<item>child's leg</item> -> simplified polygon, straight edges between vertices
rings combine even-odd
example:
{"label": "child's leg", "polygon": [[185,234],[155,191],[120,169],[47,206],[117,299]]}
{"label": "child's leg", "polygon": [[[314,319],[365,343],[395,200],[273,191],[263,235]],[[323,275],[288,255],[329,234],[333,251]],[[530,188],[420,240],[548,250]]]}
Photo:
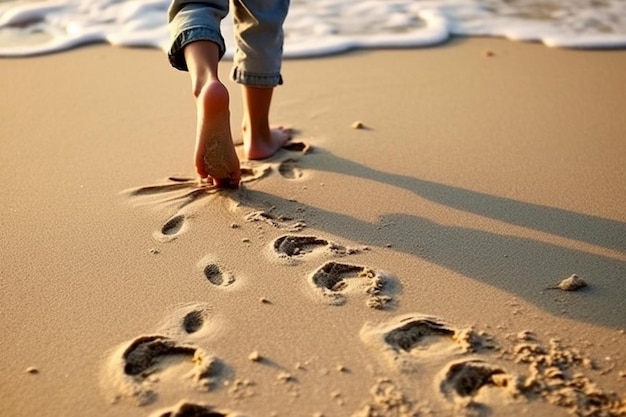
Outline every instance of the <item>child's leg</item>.
{"label": "child's leg", "polygon": [[244,112],[242,124],[245,156],[249,159],[262,159],[270,156],[280,149],[285,142],[291,138],[291,132],[281,127],[269,127],[269,113],[273,90],[276,85],[282,84],[281,71],[283,39],[282,25],[286,17],[289,4],[289,0],[246,0],[233,0],[237,50],[234,61],[233,79],[242,85]]}
{"label": "child's leg", "polygon": [[279,150],[291,137],[291,131],[281,126],[270,127],[269,120],[269,112],[273,90],[273,88],[268,88],[248,86],[244,85],[242,89],[244,108],[244,113],[242,125],[243,138],[244,142],[244,152],[247,158],[251,160],[262,159],[269,157]]}
{"label": "child's leg", "polygon": [[219,58],[218,46],[210,41],[199,41],[188,44],[184,49],[184,54],[191,77],[193,94],[196,98],[197,118],[197,123],[195,153],[195,164],[197,173],[203,178],[210,177],[216,185],[223,187],[237,187],[240,179],[240,170],[239,161],[235,151],[230,128],[229,97],[227,88],[220,82],[217,71]]}
{"label": "child's leg", "polygon": [[228,0],[199,0],[189,3],[184,0],[174,0],[170,6],[169,15],[172,43],[169,53],[170,62],[176,68],[189,71],[191,77],[193,94],[196,98],[197,116],[197,125],[195,155],[195,164],[197,172],[201,178],[209,177],[216,185],[224,187],[235,187],[239,184],[240,174],[239,161],[235,152],[230,130],[228,91],[218,78],[218,63],[225,50],[224,42],[220,32],[220,21],[228,14]]}

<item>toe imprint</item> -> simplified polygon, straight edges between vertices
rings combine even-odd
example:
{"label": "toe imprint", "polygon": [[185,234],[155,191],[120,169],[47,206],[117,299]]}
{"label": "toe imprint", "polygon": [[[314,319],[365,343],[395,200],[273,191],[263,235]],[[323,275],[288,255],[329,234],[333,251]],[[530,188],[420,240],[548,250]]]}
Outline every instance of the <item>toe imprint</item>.
{"label": "toe imprint", "polygon": [[303,175],[297,164],[298,160],[296,159],[290,158],[281,162],[278,169],[281,176],[288,179],[297,179],[302,177]]}
{"label": "toe imprint", "polygon": [[310,145],[304,142],[287,142],[282,148],[286,150],[300,152],[303,154],[307,154],[307,153],[311,152],[312,148]]}
{"label": "toe imprint", "polygon": [[367,299],[366,304],[368,307],[380,309],[387,307],[393,299],[385,293],[388,287],[390,287],[390,278],[384,274],[362,266],[333,262],[326,263],[316,270],[310,277],[310,282],[315,290],[322,298],[325,303],[332,305],[341,305],[346,303],[348,294],[353,293],[361,293],[365,295]]}

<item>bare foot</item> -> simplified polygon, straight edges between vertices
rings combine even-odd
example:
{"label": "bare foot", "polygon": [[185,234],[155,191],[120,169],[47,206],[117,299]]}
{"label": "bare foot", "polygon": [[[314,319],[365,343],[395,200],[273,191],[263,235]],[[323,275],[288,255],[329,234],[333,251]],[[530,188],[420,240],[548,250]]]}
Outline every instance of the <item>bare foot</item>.
{"label": "bare foot", "polygon": [[243,128],[244,154],[248,160],[258,160],[267,158],[275,154],[292,136],[291,130],[282,126],[266,129],[261,132],[253,132],[245,126]]}
{"label": "bare foot", "polygon": [[219,187],[234,188],[238,186],[241,175],[239,161],[232,140],[230,128],[229,95],[225,86],[219,80],[212,80],[203,87],[197,98],[198,122],[195,155],[195,162],[196,170],[202,179],[206,179]]}

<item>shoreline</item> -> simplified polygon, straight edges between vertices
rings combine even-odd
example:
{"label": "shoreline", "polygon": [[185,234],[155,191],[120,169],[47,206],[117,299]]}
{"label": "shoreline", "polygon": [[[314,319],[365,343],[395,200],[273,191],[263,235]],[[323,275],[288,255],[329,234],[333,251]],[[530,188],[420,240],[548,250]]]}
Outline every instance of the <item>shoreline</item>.
{"label": "shoreline", "polygon": [[[548,350],[552,339],[560,339],[565,352],[579,351],[579,361],[570,368],[594,381],[603,392],[624,393],[626,357],[622,352],[626,322],[624,278],[626,259],[624,233],[626,126],[619,110],[626,107],[619,85],[626,85],[626,51],[571,51],[490,38],[458,38],[438,48],[360,51],[323,58],[284,61],[285,85],[276,89],[272,114],[275,123],[287,123],[297,129],[293,141],[311,145],[312,152],[283,151],[269,160],[246,165],[252,174],[239,192],[208,194],[188,203],[181,195],[194,189],[191,184],[129,194],[129,190],[168,183],[167,176],[191,177],[195,111],[186,74],[173,71],[160,51],[94,46],[56,55],[2,61],[0,71],[5,97],[0,106],[4,121],[0,131],[5,239],[2,244],[3,370],[1,413],[28,416],[45,408],[50,415],[145,416],[185,399],[251,415],[357,415],[366,405],[379,406],[370,391],[383,390],[388,377],[407,402],[446,414],[467,401],[446,389],[445,368],[471,357],[503,370],[503,375],[528,375],[528,365],[516,362],[515,347],[528,342],[526,331]],[[143,335],[164,336],[179,344],[189,344],[218,359],[224,372],[212,375],[210,392],[198,391],[183,375],[190,370],[184,355],[167,359],[149,384],[157,397],[140,409],[121,394],[125,376],[102,376],[117,347]],[[399,316],[420,320],[422,315],[442,321],[445,330],[407,356],[379,340]],[[498,415],[567,415],[567,409],[536,398],[518,404],[494,385],[472,399]],[[345,292],[324,289],[318,272],[329,262],[353,266]],[[299,243],[305,251],[299,257],[273,251],[280,236],[313,236],[323,243]],[[472,328],[482,346],[469,353],[446,337]],[[590,287],[574,293],[547,289],[574,273],[587,281]],[[242,115],[238,87],[229,81],[233,133]],[[412,372],[388,364],[396,362],[420,370]],[[117,405],[108,404],[109,394],[120,395]],[[228,81],[229,61],[219,69]],[[488,349],[487,339],[492,339],[500,349]],[[248,359],[256,351],[264,361]],[[359,120],[366,129],[351,128]]]}

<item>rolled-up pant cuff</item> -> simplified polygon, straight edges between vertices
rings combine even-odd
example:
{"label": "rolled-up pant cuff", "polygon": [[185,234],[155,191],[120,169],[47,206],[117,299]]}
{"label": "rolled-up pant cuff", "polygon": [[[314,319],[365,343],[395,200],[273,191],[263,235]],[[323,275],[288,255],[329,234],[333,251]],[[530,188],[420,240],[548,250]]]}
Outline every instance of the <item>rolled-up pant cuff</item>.
{"label": "rolled-up pant cuff", "polygon": [[240,84],[258,87],[268,87],[268,88],[283,84],[282,76],[280,73],[270,74],[260,74],[242,70],[236,66],[232,68],[231,77],[232,80]]}
{"label": "rolled-up pant cuff", "polygon": [[[230,0],[233,5],[233,15],[235,34],[236,50],[233,59],[232,79],[238,83],[251,86],[272,87],[283,84],[281,74],[282,52],[284,37],[282,26],[288,11],[289,0]],[[173,0],[168,11],[171,40],[168,56],[171,65],[180,70],[189,71],[185,58],[184,49],[188,44],[198,41],[210,41],[218,45],[220,60],[226,52],[225,43],[220,30],[220,23],[228,14],[229,0]]]}
{"label": "rolled-up pant cuff", "polygon": [[188,71],[187,63],[184,56],[184,50],[185,46],[193,42],[205,40],[207,41],[211,41],[217,44],[219,49],[219,58],[221,59],[225,53],[225,43],[223,38],[219,32],[209,27],[197,26],[185,29],[176,36],[168,53],[168,58],[170,63],[173,67],[183,71]]}

